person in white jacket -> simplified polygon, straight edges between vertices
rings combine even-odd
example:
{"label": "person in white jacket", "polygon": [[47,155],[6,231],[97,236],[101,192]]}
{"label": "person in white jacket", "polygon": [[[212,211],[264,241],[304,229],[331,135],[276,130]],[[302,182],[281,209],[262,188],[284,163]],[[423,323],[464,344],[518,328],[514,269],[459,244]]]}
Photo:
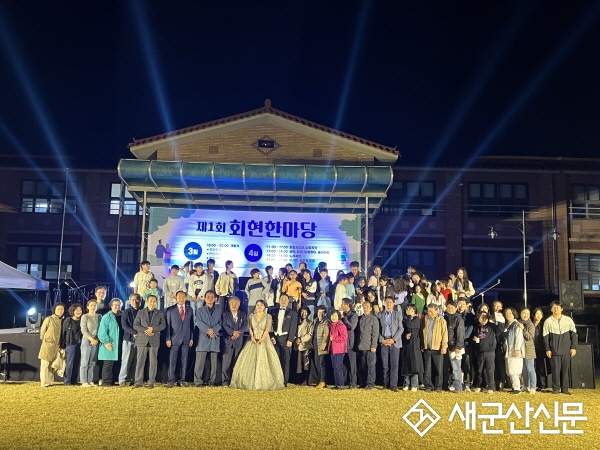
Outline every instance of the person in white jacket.
{"label": "person in white jacket", "polygon": [[516,309],[510,307],[505,309],[505,315],[507,327],[505,331],[506,337],[506,351],[505,355],[506,365],[506,371],[511,380],[512,388],[512,394],[521,394],[520,376],[523,369],[523,359],[525,355],[525,343],[522,329],[518,325]]}
{"label": "person in white jacket", "polygon": [[233,271],[233,261],[227,260],[225,266],[226,268],[225,272],[220,274],[215,284],[215,290],[218,296],[219,296],[218,303],[223,311],[227,310],[227,306],[228,298],[231,297],[238,288],[238,277]]}

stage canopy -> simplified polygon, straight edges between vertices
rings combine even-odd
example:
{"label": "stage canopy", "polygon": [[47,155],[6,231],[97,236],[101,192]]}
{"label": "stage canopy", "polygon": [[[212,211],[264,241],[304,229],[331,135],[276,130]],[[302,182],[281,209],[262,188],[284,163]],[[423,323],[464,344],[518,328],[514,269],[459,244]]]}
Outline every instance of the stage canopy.
{"label": "stage canopy", "polygon": [[11,289],[32,290],[49,291],[49,282],[41,280],[18,270],[0,261],[0,289]]}
{"label": "stage canopy", "polygon": [[284,165],[143,160],[121,159],[118,168],[119,175],[135,199],[148,207],[159,207],[235,210],[243,211],[292,212],[365,214],[367,206],[371,217],[376,213],[393,181],[393,172],[390,166],[350,166]]}

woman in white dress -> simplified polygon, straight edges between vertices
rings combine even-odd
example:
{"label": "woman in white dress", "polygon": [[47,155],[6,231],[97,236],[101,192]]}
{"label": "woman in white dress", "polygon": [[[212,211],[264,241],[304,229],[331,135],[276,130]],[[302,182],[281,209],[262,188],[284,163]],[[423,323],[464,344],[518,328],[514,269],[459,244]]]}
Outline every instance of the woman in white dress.
{"label": "woman in white dress", "polygon": [[257,300],[254,313],[249,315],[249,330],[250,338],[245,344],[235,365],[230,385],[231,388],[251,390],[275,390],[284,388],[284,380],[283,373],[278,356],[269,336],[272,326],[272,318],[266,311],[266,303],[262,300]]}

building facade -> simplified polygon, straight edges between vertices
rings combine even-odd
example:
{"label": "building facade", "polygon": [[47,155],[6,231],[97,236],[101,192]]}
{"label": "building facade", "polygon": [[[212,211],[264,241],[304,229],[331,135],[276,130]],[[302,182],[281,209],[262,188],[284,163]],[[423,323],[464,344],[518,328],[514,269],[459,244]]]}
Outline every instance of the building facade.
{"label": "building facade", "polygon": [[[572,159],[493,157],[480,158],[472,167],[403,167],[394,149],[319,125],[274,109],[267,100],[264,108],[134,142],[129,146],[133,155],[140,160],[320,166],[393,166],[393,184],[370,223],[368,237],[368,260],[383,267],[384,273],[394,276],[405,272],[408,265],[416,265],[433,282],[465,266],[477,290],[501,281],[490,295],[517,302],[523,297],[524,279],[523,249],[528,253],[527,291],[532,304],[558,294],[562,280],[581,280],[586,297],[600,294],[600,159]],[[132,279],[140,261],[143,224],[142,203],[128,192],[116,170],[81,170],[35,169],[0,166],[0,260],[25,272],[53,283],[65,278],[89,289],[99,284],[122,285]],[[525,217],[525,243],[523,239],[523,213]],[[115,279],[115,261],[119,269]],[[63,253],[58,254],[63,239]]]}

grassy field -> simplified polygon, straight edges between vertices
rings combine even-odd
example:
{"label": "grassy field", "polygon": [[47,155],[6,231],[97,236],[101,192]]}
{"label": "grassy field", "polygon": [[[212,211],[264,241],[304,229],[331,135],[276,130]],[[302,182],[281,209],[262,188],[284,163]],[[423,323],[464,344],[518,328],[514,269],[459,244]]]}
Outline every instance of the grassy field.
{"label": "grassy field", "polygon": [[[377,388],[373,391],[355,390],[339,391],[291,386],[285,390],[273,392],[253,392],[219,388],[182,388],[166,389],[162,384],[153,389],[64,387],[58,384],[50,388],[41,388],[38,383],[0,384],[0,448],[5,449],[311,449],[416,449],[420,448],[459,449],[493,446],[494,450],[515,448],[532,449],[600,449],[600,390],[573,390],[574,395],[570,396],[541,393],[516,396],[506,393],[485,394],[481,393],[444,393],[404,392],[394,393]],[[554,429],[553,420],[541,416],[530,422],[531,435],[509,435],[510,421],[514,421],[516,429],[524,429],[526,401],[536,410],[542,402],[554,418],[554,401],[583,403],[583,414],[587,419],[570,428],[583,429],[584,435],[540,435],[538,422],[543,417],[546,429]],[[513,403],[524,417],[498,420],[493,428],[505,430],[503,435],[483,435],[481,419],[476,420],[476,430],[465,431],[465,423],[456,415],[451,423],[449,418],[457,401],[465,411],[465,402],[475,402],[477,414],[493,414],[496,409],[482,407],[483,402],[502,402],[504,414]],[[421,398],[440,415],[440,419],[422,438],[401,418]],[[415,423],[419,413],[413,413],[410,418]]]}

